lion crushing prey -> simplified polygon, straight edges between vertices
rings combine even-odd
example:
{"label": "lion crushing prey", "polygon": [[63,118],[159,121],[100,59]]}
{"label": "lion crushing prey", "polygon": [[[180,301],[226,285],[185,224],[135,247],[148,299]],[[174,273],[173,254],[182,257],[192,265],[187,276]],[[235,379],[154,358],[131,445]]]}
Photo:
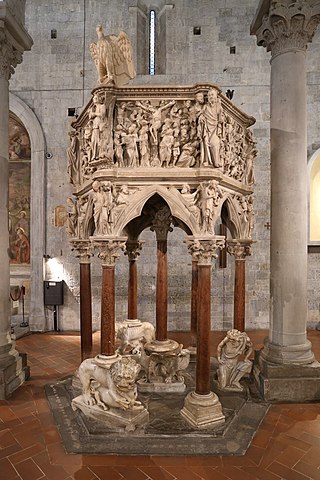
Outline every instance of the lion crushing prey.
{"label": "lion crushing prey", "polygon": [[[108,410],[111,408],[116,408],[124,410],[137,410],[144,409],[143,405],[137,399],[137,388],[135,383],[141,367],[131,358],[120,358],[110,365],[104,365],[94,358],[84,360],[79,367],[79,376],[82,386],[82,391],[81,400],[86,404],[90,406],[96,405],[104,410]],[[74,409],[78,407],[73,404]],[[81,399],[78,396],[75,400]]]}

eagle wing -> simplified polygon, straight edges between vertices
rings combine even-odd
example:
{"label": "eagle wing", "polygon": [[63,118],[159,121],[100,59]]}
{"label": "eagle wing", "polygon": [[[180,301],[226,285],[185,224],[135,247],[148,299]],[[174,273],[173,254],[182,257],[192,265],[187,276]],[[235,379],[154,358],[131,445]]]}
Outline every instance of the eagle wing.
{"label": "eagle wing", "polygon": [[125,32],[121,31],[119,35],[113,39],[113,62],[114,66],[115,76],[114,80],[117,87],[127,84],[129,80],[135,78],[135,71],[132,58],[132,47],[128,37]]}

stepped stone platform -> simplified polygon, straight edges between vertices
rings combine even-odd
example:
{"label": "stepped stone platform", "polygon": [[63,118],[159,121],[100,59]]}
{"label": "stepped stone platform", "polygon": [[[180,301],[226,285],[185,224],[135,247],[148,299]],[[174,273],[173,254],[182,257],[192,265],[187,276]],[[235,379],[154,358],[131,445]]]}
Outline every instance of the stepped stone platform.
{"label": "stepped stone platform", "polygon": [[215,429],[195,430],[186,423],[180,413],[184,403],[184,399],[188,392],[194,389],[195,364],[191,363],[188,369],[186,377],[186,391],[182,393],[147,393],[139,394],[139,400],[148,408],[150,420],[145,427],[129,433],[119,429],[111,429],[84,415],[79,410],[73,411],[71,407],[71,400],[81,392],[72,385],[72,377],[68,377],[54,383],[46,385],[46,394],[65,447],[67,453],[82,453],[138,455],[244,455],[269,407],[267,403],[263,402],[255,389],[252,379],[248,378],[243,380],[244,389],[243,393],[220,392],[215,381],[216,361],[212,358],[212,390],[218,394],[226,420],[225,424]]}

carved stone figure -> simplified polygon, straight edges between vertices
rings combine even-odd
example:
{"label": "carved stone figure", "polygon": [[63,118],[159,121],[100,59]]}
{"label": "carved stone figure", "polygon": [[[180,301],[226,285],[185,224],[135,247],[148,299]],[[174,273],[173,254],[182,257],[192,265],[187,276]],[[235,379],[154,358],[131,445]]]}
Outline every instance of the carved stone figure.
{"label": "carved stone figure", "polygon": [[96,357],[87,359],[81,363],[78,371],[80,380],[82,387],[82,396],[73,400],[73,408],[77,404],[77,400],[81,400],[86,404],[90,406],[96,405],[104,410],[108,410],[111,408],[126,410],[133,409],[131,410],[144,409],[141,402],[137,401],[137,388],[135,382],[141,367],[131,358],[121,358],[110,365],[106,366]]}
{"label": "carved stone figure", "polygon": [[150,133],[153,145],[158,143],[158,132],[162,124],[162,112],[171,106],[175,104],[175,100],[168,102],[158,106],[158,107],[153,106],[152,104],[145,101],[143,102],[137,102],[137,105],[141,108],[146,111],[150,114]]}
{"label": "carved stone figure", "polygon": [[155,328],[151,323],[147,322],[141,322],[138,320],[130,320],[122,322],[116,322],[116,339],[119,343],[118,350],[120,354],[124,354],[128,347],[131,351],[140,347],[145,343],[150,342],[155,339]]}
{"label": "carved stone figure", "polygon": [[149,135],[149,128],[148,123],[144,118],[141,122],[141,128],[139,132],[139,140],[140,162],[140,166],[142,167],[146,167],[150,166],[150,156]]}
{"label": "carved stone figure", "polygon": [[220,140],[218,131],[221,113],[222,111],[221,102],[218,96],[218,92],[214,89],[210,89],[208,92],[208,103],[204,105],[198,119],[199,123],[198,134],[200,134],[201,142],[200,162],[201,166],[212,166],[218,168],[222,167],[220,156]]}
{"label": "carved stone figure", "polygon": [[135,350],[135,358],[145,372],[145,377],[142,381],[138,381],[140,386],[143,382],[150,383],[166,383],[164,384],[184,383],[183,371],[188,367],[190,360],[190,352],[187,350],[182,348],[183,344],[179,344],[177,350],[173,352],[151,352],[147,349],[148,345],[143,345],[138,349]]}
{"label": "carved stone figure", "polygon": [[198,189],[198,204],[200,209],[201,215],[201,226],[204,232],[207,233],[214,234],[214,221],[213,223],[214,213],[215,209],[219,206],[219,201],[222,196],[222,191],[217,181],[213,180],[208,181],[210,182],[202,182]]}
{"label": "carved stone figure", "polygon": [[76,131],[69,132],[70,141],[70,145],[67,150],[68,164],[67,171],[69,175],[70,183],[74,185],[79,184],[79,178],[80,168],[78,156],[79,152],[78,141],[78,136]]}
{"label": "carved stone figure", "polygon": [[[219,388],[223,390],[242,391],[243,387],[241,386],[240,381],[243,376],[251,371],[252,366],[252,362],[249,358],[253,348],[251,340],[245,332],[241,332],[233,328],[232,330],[228,331],[226,337],[219,343],[217,354],[219,365],[217,374],[218,376]],[[243,360],[239,359],[244,356]]]}
{"label": "carved stone figure", "polygon": [[75,203],[71,197],[67,198],[67,230],[68,234],[72,237],[75,237],[77,232],[78,216],[78,211],[76,203]]}
{"label": "carved stone figure", "polygon": [[98,38],[97,43],[91,43],[90,48],[91,55],[96,65],[98,73],[98,79],[100,83],[107,84],[115,84],[117,88],[126,84],[135,77],[135,72],[132,60],[132,48],[129,40],[125,32],[121,31],[118,36],[112,35],[104,35],[102,25],[98,25],[96,29]]}
{"label": "carved stone figure", "polygon": [[96,93],[93,97],[93,104],[91,109],[89,113],[89,119],[92,119],[91,148],[91,159],[99,159],[99,153],[101,137],[101,133],[104,127],[107,120],[107,112],[103,96]]}

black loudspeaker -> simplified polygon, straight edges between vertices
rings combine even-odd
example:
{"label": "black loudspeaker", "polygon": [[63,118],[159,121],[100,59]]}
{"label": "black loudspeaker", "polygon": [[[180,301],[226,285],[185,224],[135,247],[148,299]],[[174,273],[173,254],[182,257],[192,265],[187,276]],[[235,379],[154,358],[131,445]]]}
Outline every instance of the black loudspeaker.
{"label": "black loudspeaker", "polygon": [[63,281],[44,281],[44,301],[45,305],[63,305],[64,300],[63,295]]}

